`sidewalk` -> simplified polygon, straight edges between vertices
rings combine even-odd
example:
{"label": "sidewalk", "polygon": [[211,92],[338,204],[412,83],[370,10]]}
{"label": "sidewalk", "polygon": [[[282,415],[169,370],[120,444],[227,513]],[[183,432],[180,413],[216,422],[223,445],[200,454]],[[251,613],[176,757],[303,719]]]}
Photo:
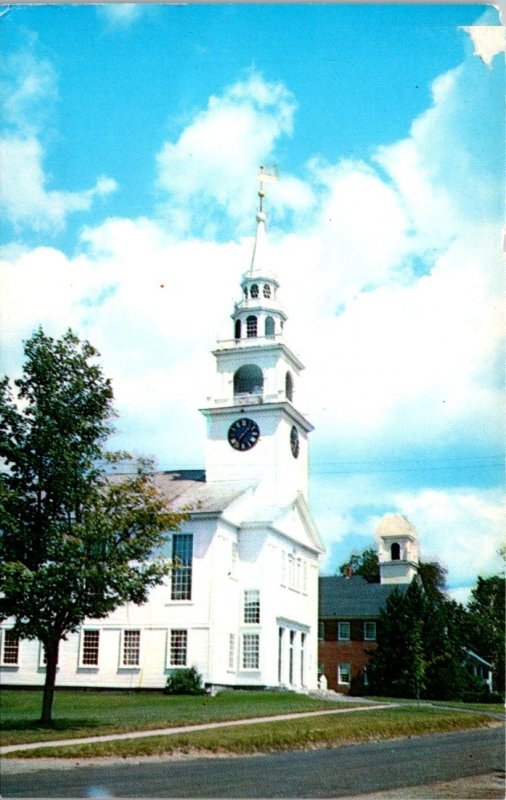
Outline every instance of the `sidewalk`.
{"label": "sidewalk", "polygon": [[138,731],[134,731],[118,734],[111,734],[70,739],[63,739],[40,742],[21,743],[0,747],[0,756],[16,752],[34,750],[40,748],[47,748],[76,745],[144,738],[152,736],[168,736],[199,731],[236,726],[257,724],[275,721],[280,721],[310,717],[350,713],[361,710],[373,710],[394,707],[399,704],[393,703],[367,703],[361,705],[357,704],[350,707],[278,715],[226,721]]}

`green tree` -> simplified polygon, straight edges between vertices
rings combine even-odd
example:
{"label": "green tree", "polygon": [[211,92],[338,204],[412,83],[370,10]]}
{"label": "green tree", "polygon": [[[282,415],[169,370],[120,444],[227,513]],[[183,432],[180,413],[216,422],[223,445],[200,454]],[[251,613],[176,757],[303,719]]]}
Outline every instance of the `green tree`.
{"label": "green tree", "polygon": [[340,565],[339,572],[345,576],[350,568],[353,575],[359,575],[365,578],[368,582],[376,583],[380,582],[379,562],[377,553],[374,548],[367,548],[358,554],[351,554],[347,562]]}
{"label": "green tree", "polygon": [[505,576],[496,575],[488,578],[478,577],[476,585],[472,590],[468,609],[467,630],[466,642],[469,648],[485,659],[491,662],[493,667],[495,690],[504,695],[505,680]]}
{"label": "green tree", "polygon": [[372,692],[391,696],[422,697],[437,699],[447,699],[458,697],[466,684],[466,674],[461,664],[462,656],[459,625],[460,614],[456,603],[447,600],[441,593],[439,597],[431,596],[425,591],[420,578],[416,577],[404,592],[397,589],[390,595],[378,621],[378,646],[367,669]]}
{"label": "green tree", "polygon": [[26,343],[23,375],[12,386],[6,377],[0,384],[0,456],[5,464],[0,476],[0,619],[14,618],[14,630],[22,637],[42,641],[47,665],[40,722],[48,725],[51,721],[60,641],[77,629],[86,617],[101,618],[125,602],[143,603],[151,587],[162,581],[171,564],[151,556],[164,543],[166,531],[177,529],[182,516],[171,512],[154,486],[148,462],[138,462],[132,475],[110,479],[106,473],[108,455],[103,447],[111,431],[113,391],[96,360],[99,353],[87,342],[81,342],[70,330],[57,341],[38,329]]}

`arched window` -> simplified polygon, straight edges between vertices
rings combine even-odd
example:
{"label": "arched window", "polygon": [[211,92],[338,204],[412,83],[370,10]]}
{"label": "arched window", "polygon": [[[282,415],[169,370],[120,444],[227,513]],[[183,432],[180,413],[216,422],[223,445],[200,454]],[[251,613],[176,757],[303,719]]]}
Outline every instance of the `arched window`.
{"label": "arched window", "polygon": [[247,287],[244,287],[244,296],[246,300],[248,297],[248,291]]}
{"label": "arched window", "polygon": [[257,365],[247,364],[239,368],[234,375],[234,395],[245,394],[261,394],[263,391],[263,382],[264,380],[262,370]]}
{"label": "arched window", "polygon": [[258,298],[259,294],[259,288],[257,284],[252,284],[250,288],[250,296],[255,299]]}
{"label": "arched window", "polygon": [[257,336],[257,316],[251,315],[246,318],[247,336],[248,338],[252,338]]}
{"label": "arched window", "polygon": [[240,339],[241,337],[241,319],[236,319],[235,324],[234,331],[235,339]]}
{"label": "arched window", "polygon": [[269,299],[271,296],[271,288],[269,284],[264,284],[263,289],[263,294],[264,298]]}
{"label": "arched window", "polygon": [[394,542],[391,546],[391,560],[400,560],[400,547],[399,543]]}
{"label": "arched window", "polygon": [[265,320],[265,336],[268,337],[274,337],[275,333],[275,325],[273,317],[269,316],[267,316]]}
{"label": "arched window", "polygon": [[287,371],[285,378],[285,391],[286,397],[289,401],[293,401],[293,379],[291,373]]}

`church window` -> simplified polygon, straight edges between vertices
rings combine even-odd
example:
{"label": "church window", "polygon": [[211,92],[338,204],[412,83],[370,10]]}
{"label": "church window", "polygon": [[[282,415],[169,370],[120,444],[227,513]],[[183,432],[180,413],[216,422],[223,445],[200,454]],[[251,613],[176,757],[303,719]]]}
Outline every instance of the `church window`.
{"label": "church window", "polygon": [[251,298],[255,299],[258,298],[259,294],[259,288],[257,284],[252,284],[250,290],[250,292]]}
{"label": "church window", "polygon": [[394,542],[391,546],[391,560],[400,560],[401,555],[400,554],[400,547],[399,543]]}
{"label": "church window", "polygon": [[1,643],[0,664],[6,666],[13,666],[18,665],[19,653],[19,636],[11,629],[3,629],[1,632]]}
{"label": "church window", "polygon": [[[39,657],[39,667],[44,669],[47,665],[47,658],[45,648],[42,642],[40,642]],[[60,657],[60,653],[58,653],[58,657],[57,666],[59,663]]]}
{"label": "church window", "polygon": [[246,318],[247,336],[249,338],[253,338],[257,336],[257,316],[251,315]]}
{"label": "church window", "polygon": [[267,316],[265,320],[265,336],[268,337],[274,337],[275,333],[275,325],[274,320],[272,316]]}
{"label": "church window", "polygon": [[350,622],[338,622],[338,640],[343,641],[349,641],[351,637]]}
{"label": "church window", "polygon": [[264,284],[263,289],[263,294],[264,298],[269,299],[271,296],[271,288],[269,284]]}
{"label": "church window", "polygon": [[248,297],[248,288],[246,287],[244,287],[244,296],[246,300]]}
{"label": "church window", "polygon": [[239,368],[234,375],[234,395],[251,394],[261,394],[263,390],[263,385],[264,381],[262,369],[256,365],[248,364]]}
{"label": "church window", "polygon": [[140,641],[141,633],[139,629],[134,630],[123,630],[122,655],[122,661],[121,663],[123,667],[138,667],[140,663]]}
{"label": "church window", "polygon": [[186,666],[187,662],[187,648],[188,632],[184,629],[174,629],[170,631],[170,666]]}
{"label": "church window", "polygon": [[241,321],[242,320],[238,319],[235,321],[234,332],[235,339],[240,339],[241,337]]}
{"label": "church window", "polygon": [[285,376],[285,392],[287,400],[291,402],[293,401],[293,379],[291,373],[287,372]]}
{"label": "church window", "polygon": [[244,623],[251,623],[256,624],[260,623],[260,595],[258,590],[246,590],[244,594]]}
{"label": "church window", "polygon": [[191,600],[192,582],[193,540],[193,534],[187,533],[173,534],[172,544],[171,596],[171,600]]}
{"label": "church window", "polygon": [[307,590],[308,586],[307,587],[308,579],[308,564],[306,560],[304,560],[302,565],[303,569],[302,586],[302,590],[303,594],[307,594]]}
{"label": "church window", "polygon": [[338,666],[338,684],[349,684],[350,682],[351,674],[350,663],[339,663]]}
{"label": "church window", "polygon": [[82,631],[80,664],[82,667],[93,666],[98,666],[99,660],[99,653],[100,631],[96,629],[86,629]]}
{"label": "church window", "polygon": [[235,668],[235,634],[231,633],[229,635],[229,644],[228,665],[228,669],[233,671]]}
{"label": "church window", "polygon": [[259,634],[243,634],[242,641],[242,668],[246,670],[259,669]]}
{"label": "church window", "polygon": [[366,621],[364,624],[364,641],[376,641],[376,622]]}

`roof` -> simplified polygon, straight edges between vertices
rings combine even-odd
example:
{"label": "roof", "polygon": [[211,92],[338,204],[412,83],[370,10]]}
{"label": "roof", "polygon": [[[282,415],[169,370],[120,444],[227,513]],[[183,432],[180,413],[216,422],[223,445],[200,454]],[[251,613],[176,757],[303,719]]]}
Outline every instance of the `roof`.
{"label": "roof", "polygon": [[343,576],[320,577],[319,584],[319,617],[324,618],[353,618],[378,617],[381,610],[385,605],[390,594],[396,589],[404,592],[410,584],[390,584],[370,583],[361,576],[353,576],[349,578]]}
{"label": "roof", "polygon": [[[153,476],[154,484],[174,511],[181,512],[186,511],[195,514],[221,514],[228,506],[248,489],[253,487],[257,483],[249,481],[223,481],[211,483],[207,483],[205,470],[173,470],[175,471],[156,472]],[[125,476],[116,473],[112,479],[120,479]]]}

